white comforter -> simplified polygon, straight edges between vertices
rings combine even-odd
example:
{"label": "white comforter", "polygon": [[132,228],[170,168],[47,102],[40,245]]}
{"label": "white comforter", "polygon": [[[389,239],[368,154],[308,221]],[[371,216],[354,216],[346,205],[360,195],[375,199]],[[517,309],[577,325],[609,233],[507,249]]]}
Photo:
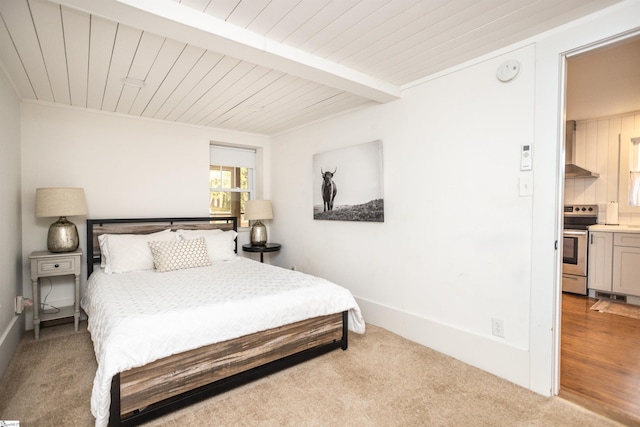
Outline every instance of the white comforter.
{"label": "white comforter", "polygon": [[357,304],[349,291],[324,279],[238,257],[233,261],[216,262],[213,266],[161,273],[149,271],[120,274],[106,274],[101,270],[95,271],[90,277],[82,304],[89,317],[88,328],[91,334],[98,365],[91,398],[91,410],[96,419],[96,427],[107,425],[109,414],[111,378],[117,373],[173,354],[314,317],[349,310],[349,329],[358,333],[364,333],[365,324]]}

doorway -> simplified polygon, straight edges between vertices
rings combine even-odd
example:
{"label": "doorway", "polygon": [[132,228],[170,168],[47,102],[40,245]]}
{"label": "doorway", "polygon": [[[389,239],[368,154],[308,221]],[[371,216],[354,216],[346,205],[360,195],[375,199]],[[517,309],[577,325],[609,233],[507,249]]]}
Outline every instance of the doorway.
{"label": "doorway", "polygon": [[[582,51],[566,55],[565,118],[579,123],[582,135],[580,161],[600,173],[600,178],[564,178],[564,204],[598,204],[601,208],[599,219],[604,215],[604,206],[610,201],[618,201],[617,178],[619,174],[616,153],[617,134],[622,132],[630,125],[640,128],[640,35],[635,34],[622,37]],[[638,357],[640,347],[634,347],[640,328],[640,320],[595,312],[589,309],[596,301],[594,292],[590,292],[590,297],[562,293],[561,308],[560,365],[560,396],[600,413],[633,425],[640,425],[640,406],[632,404],[640,401],[640,388],[629,384],[640,384],[640,361]],[[631,347],[620,343],[632,343]],[[631,218],[620,218],[622,222]]]}

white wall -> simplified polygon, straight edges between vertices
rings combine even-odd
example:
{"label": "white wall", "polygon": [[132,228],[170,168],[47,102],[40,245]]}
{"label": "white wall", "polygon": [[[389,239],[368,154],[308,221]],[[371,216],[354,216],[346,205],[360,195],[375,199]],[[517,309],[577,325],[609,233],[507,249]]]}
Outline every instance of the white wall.
{"label": "white wall", "polygon": [[[275,138],[272,144],[274,220],[271,239],[285,244],[278,263],[297,265],[298,269],[326,277],[350,289],[361,301],[367,320],[467,361],[478,361],[479,352],[469,352],[468,342],[484,337],[479,343],[489,352],[499,355],[502,348],[507,348],[513,363],[526,370],[529,335],[529,312],[532,198],[519,196],[519,155],[521,144],[533,143],[534,68],[535,48],[529,46],[440,77],[404,92],[400,101],[356,112]],[[381,224],[314,221],[312,215],[313,176],[321,171],[311,170],[312,154],[377,139],[383,140],[385,222]],[[513,82],[501,83],[495,77],[496,68],[506,59],[518,59],[523,70]],[[491,336],[491,317],[505,320],[505,339]],[[526,383],[528,378],[515,372],[517,382]],[[336,174],[335,181],[340,189],[340,175]],[[398,320],[389,320],[393,311]]]}
{"label": "white wall", "polygon": [[[270,239],[284,244],[277,262],[328,278],[353,290],[366,314],[364,319],[546,395],[556,393],[559,308],[559,253],[554,249],[561,229],[562,181],[562,53],[635,28],[640,11],[638,1],[629,1],[579,21],[456,68],[405,91],[400,101],[353,112],[274,137],[272,148],[272,195],[275,216]],[[313,221],[312,216],[312,154],[376,139],[384,140],[384,170],[385,220],[384,224]],[[534,197],[519,197],[519,181],[530,174],[519,170],[520,144],[533,143]],[[520,75],[510,83],[498,83],[495,72],[504,59],[518,59],[522,65]],[[495,338],[491,332],[491,318],[504,320],[505,338]]]}
{"label": "white wall", "polygon": [[[269,162],[268,138],[250,134],[143,119],[23,102],[21,119],[22,133],[22,188],[23,256],[25,260],[32,251],[46,249],[47,229],[56,218],[34,218],[35,188],[65,186],[85,188],[90,218],[120,218],[186,216],[207,216],[209,200],[208,174],[209,166],[209,145],[211,141],[249,146],[261,148],[261,155]],[[72,277],[54,278],[48,301],[56,305],[67,305],[73,302]],[[84,216],[69,219],[76,224],[80,235],[81,248],[85,248],[86,228]],[[24,274],[23,289],[24,295],[31,296],[28,263],[23,261]],[[261,173],[265,189],[269,186],[269,173]],[[31,311],[27,317],[27,329],[32,327]],[[51,289],[45,284],[43,295]],[[83,281],[87,270],[83,264]]]}
{"label": "white wall", "polygon": [[0,377],[2,375],[16,349],[23,330],[20,317],[14,314],[14,298],[21,293],[22,274],[21,227],[20,138],[19,98],[5,76],[4,72],[0,70],[0,174],[1,178],[0,193],[0,233],[2,237],[0,241]]}

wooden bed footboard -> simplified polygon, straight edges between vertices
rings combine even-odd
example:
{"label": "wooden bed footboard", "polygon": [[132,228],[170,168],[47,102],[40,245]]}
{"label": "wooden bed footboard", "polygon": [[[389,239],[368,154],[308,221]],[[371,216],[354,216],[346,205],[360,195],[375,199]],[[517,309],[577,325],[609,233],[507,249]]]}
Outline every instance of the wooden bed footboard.
{"label": "wooden bed footboard", "polygon": [[348,346],[348,316],[346,312],[314,318],[192,350],[159,360],[144,366],[126,371],[113,377],[111,389],[111,407],[109,425],[136,425],[196,402],[339,348],[346,350]]}

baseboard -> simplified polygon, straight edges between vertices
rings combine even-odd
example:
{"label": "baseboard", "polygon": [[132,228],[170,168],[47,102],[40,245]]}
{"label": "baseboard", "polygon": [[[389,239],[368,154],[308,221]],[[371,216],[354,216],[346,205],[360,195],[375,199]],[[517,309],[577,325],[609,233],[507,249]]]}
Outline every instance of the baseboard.
{"label": "baseboard", "polygon": [[22,320],[24,315],[14,316],[14,317],[0,337],[0,378],[3,375],[17,349],[24,332],[24,326]]}
{"label": "baseboard", "polygon": [[488,372],[529,389],[530,355],[528,351],[508,345],[490,337],[484,337],[443,324],[438,322],[377,303],[360,298],[356,298],[364,316],[365,322],[381,327],[389,331]]}

